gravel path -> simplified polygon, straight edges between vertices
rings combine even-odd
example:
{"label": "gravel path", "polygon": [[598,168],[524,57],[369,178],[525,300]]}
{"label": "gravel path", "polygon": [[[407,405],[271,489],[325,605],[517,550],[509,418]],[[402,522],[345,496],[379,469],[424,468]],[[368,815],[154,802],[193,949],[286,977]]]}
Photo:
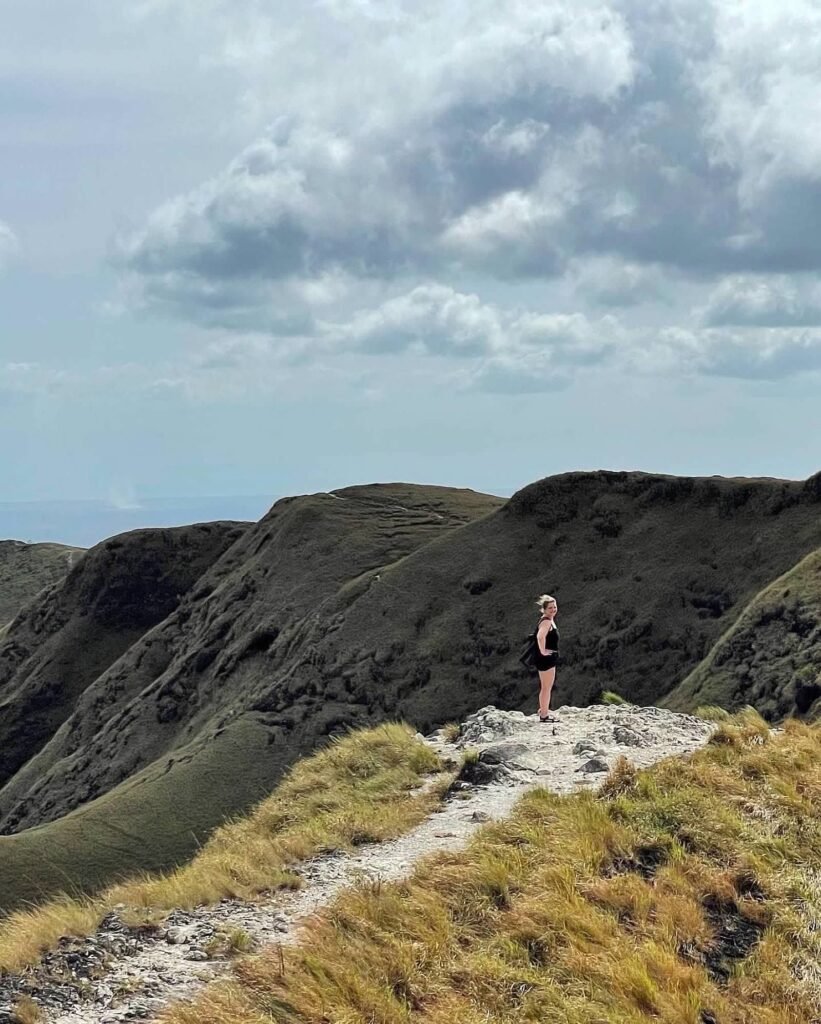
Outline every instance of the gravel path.
{"label": "gravel path", "polygon": [[324,855],[301,864],[297,869],[306,883],[301,891],[271,894],[254,902],[230,900],[188,911],[173,911],[159,930],[149,933],[127,928],[112,912],[94,936],[85,940],[64,940],[60,949],[46,955],[37,967],[23,975],[0,978],[0,1024],[15,1021],[9,1009],[17,993],[28,992],[41,1006],[43,1024],[108,1024],[151,1017],[172,1000],[189,999],[207,982],[230,970],[231,957],[204,949],[217,934],[240,928],[256,949],[263,944],[295,942],[302,919],[331,900],[340,888],[363,876],[388,880],[406,876],[425,854],[461,848],[484,822],[506,816],[523,792],[541,785],[561,794],[598,786],[617,756],[623,755],[639,767],[696,749],[706,741],[714,726],[700,719],[653,707],[595,705],[585,708],[564,707],[557,710],[558,724],[540,724],[537,717],[485,707],[468,718],[455,742],[447,742],[439,731],[425,739],[441,754],[457,759],[465,748],[476,748],[480,755],[468,781],[457,783],[453,795],[413,831],[396,840],[362,847],[355,852]]}

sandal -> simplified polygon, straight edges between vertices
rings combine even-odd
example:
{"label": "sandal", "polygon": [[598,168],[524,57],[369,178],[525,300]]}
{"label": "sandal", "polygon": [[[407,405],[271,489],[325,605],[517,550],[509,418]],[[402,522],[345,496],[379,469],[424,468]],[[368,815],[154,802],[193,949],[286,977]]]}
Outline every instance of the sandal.
{"label": "sandal", "polygon": [[543,718],[540,714],[539,717],[539,721],[543,723],[558,723],[559,720],[549,714]]}

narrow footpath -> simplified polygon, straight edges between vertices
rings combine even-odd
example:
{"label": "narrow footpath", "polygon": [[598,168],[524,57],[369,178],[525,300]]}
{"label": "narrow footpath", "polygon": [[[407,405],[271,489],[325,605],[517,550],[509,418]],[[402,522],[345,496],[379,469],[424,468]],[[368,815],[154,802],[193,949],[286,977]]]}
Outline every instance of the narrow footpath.
{"label": "narrow footpath", "polygon": [[302,890],[270,893],[252,902],[227,899],[213,905],[171,912],[160,927],[151,931],[128,928],[113,911],[91,938],[65,940],[28,972],[0,978],[0,1024],[15,1024],[12,1005],[24,993],[39,1004],[43,1024],[117,1024],[122,1021],[150,1020],[168,1003],[192,998],[204,984],[229,972],[233,958],[216,950],[218,936],[235,931],[251,951],[266,945],[298,941],[300,921],[332,900],[337,891],[361,878],[392,880],[408,875],[423,856],[464,846],[483,823],[507,816],[523,792],[539,786],[562,794],[597,787],[620,755],[642,768],[666,757],[685,754],[704,744],[715,726],[701,719],[653,707],[626,705],[593,705],[586,708],[560,707],[557,725],[540,723],[537,717],[485,707],[467,718],[453,743],[439,731],[423,738],[444,757],[458,760],[466,748],[480,753],[466,780],[458,782],[440,808],[409,833],[393,841],[365,846],[353,852],[321,855],[293,868],[305,880]]}

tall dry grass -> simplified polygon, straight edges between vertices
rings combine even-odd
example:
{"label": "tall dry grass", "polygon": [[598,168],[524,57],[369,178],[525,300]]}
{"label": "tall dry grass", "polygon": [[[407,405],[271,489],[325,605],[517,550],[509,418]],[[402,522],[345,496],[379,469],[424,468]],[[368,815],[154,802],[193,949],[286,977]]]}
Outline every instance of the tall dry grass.
{"label": "tall dry grass", "polygon": [[169,1008],[162,1024],[454,1024],[508,1024],[543,1021],[559,1024],[809,1024],[821,1015],[821,730],[792,721],[776,736],[754,712],[746,711],[721,724],[711,745],[686,759],[672,759],[640,773],[621,761],[600,793],[559,796],[542,789],[525,795],[509,819],[485,827],[465,851],[429,858],[405,881],[384,885],[362,884],[348,890],[306,924],[300,944],[240,959],[230,980],[210,986],[193,1005]]}
{"label": "tall dry grass", "polygon": [[14,913],[0,923],[0,970],[16,970],[34,961],[63,935],[90,935],[109,911],[118,906],[130,922],[159,920],[165,911],[215,902],[224,897],[250,898],[265,891],[301,885],[299,877],[290,870],[300,861],[319,853],[384,840],[404,833],[426,817],[442,797],[451,776],[422,791],[415,792],[426,776],[443,769],[436,754],[404,724],[388,723],[332,741],[325,749],[297,763],[274,792],[249,814],[221,825],[192,861],[166,873],[140,876],[116,884],[94,898],[58,897],[39,907]]}

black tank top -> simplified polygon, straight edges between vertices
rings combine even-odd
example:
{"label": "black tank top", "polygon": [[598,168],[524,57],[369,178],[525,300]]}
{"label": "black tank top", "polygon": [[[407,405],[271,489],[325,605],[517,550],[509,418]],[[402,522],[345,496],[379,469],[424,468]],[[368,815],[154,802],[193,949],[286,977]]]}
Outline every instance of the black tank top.
{"label": "black tank top", "polygon": [[[545,637],[545,649],[558,652],[559,648],[559,633],[558,628],[552,624]],[[543,621],[547,618],[543,616],[539,621],[537,628],[538,629]]]}

